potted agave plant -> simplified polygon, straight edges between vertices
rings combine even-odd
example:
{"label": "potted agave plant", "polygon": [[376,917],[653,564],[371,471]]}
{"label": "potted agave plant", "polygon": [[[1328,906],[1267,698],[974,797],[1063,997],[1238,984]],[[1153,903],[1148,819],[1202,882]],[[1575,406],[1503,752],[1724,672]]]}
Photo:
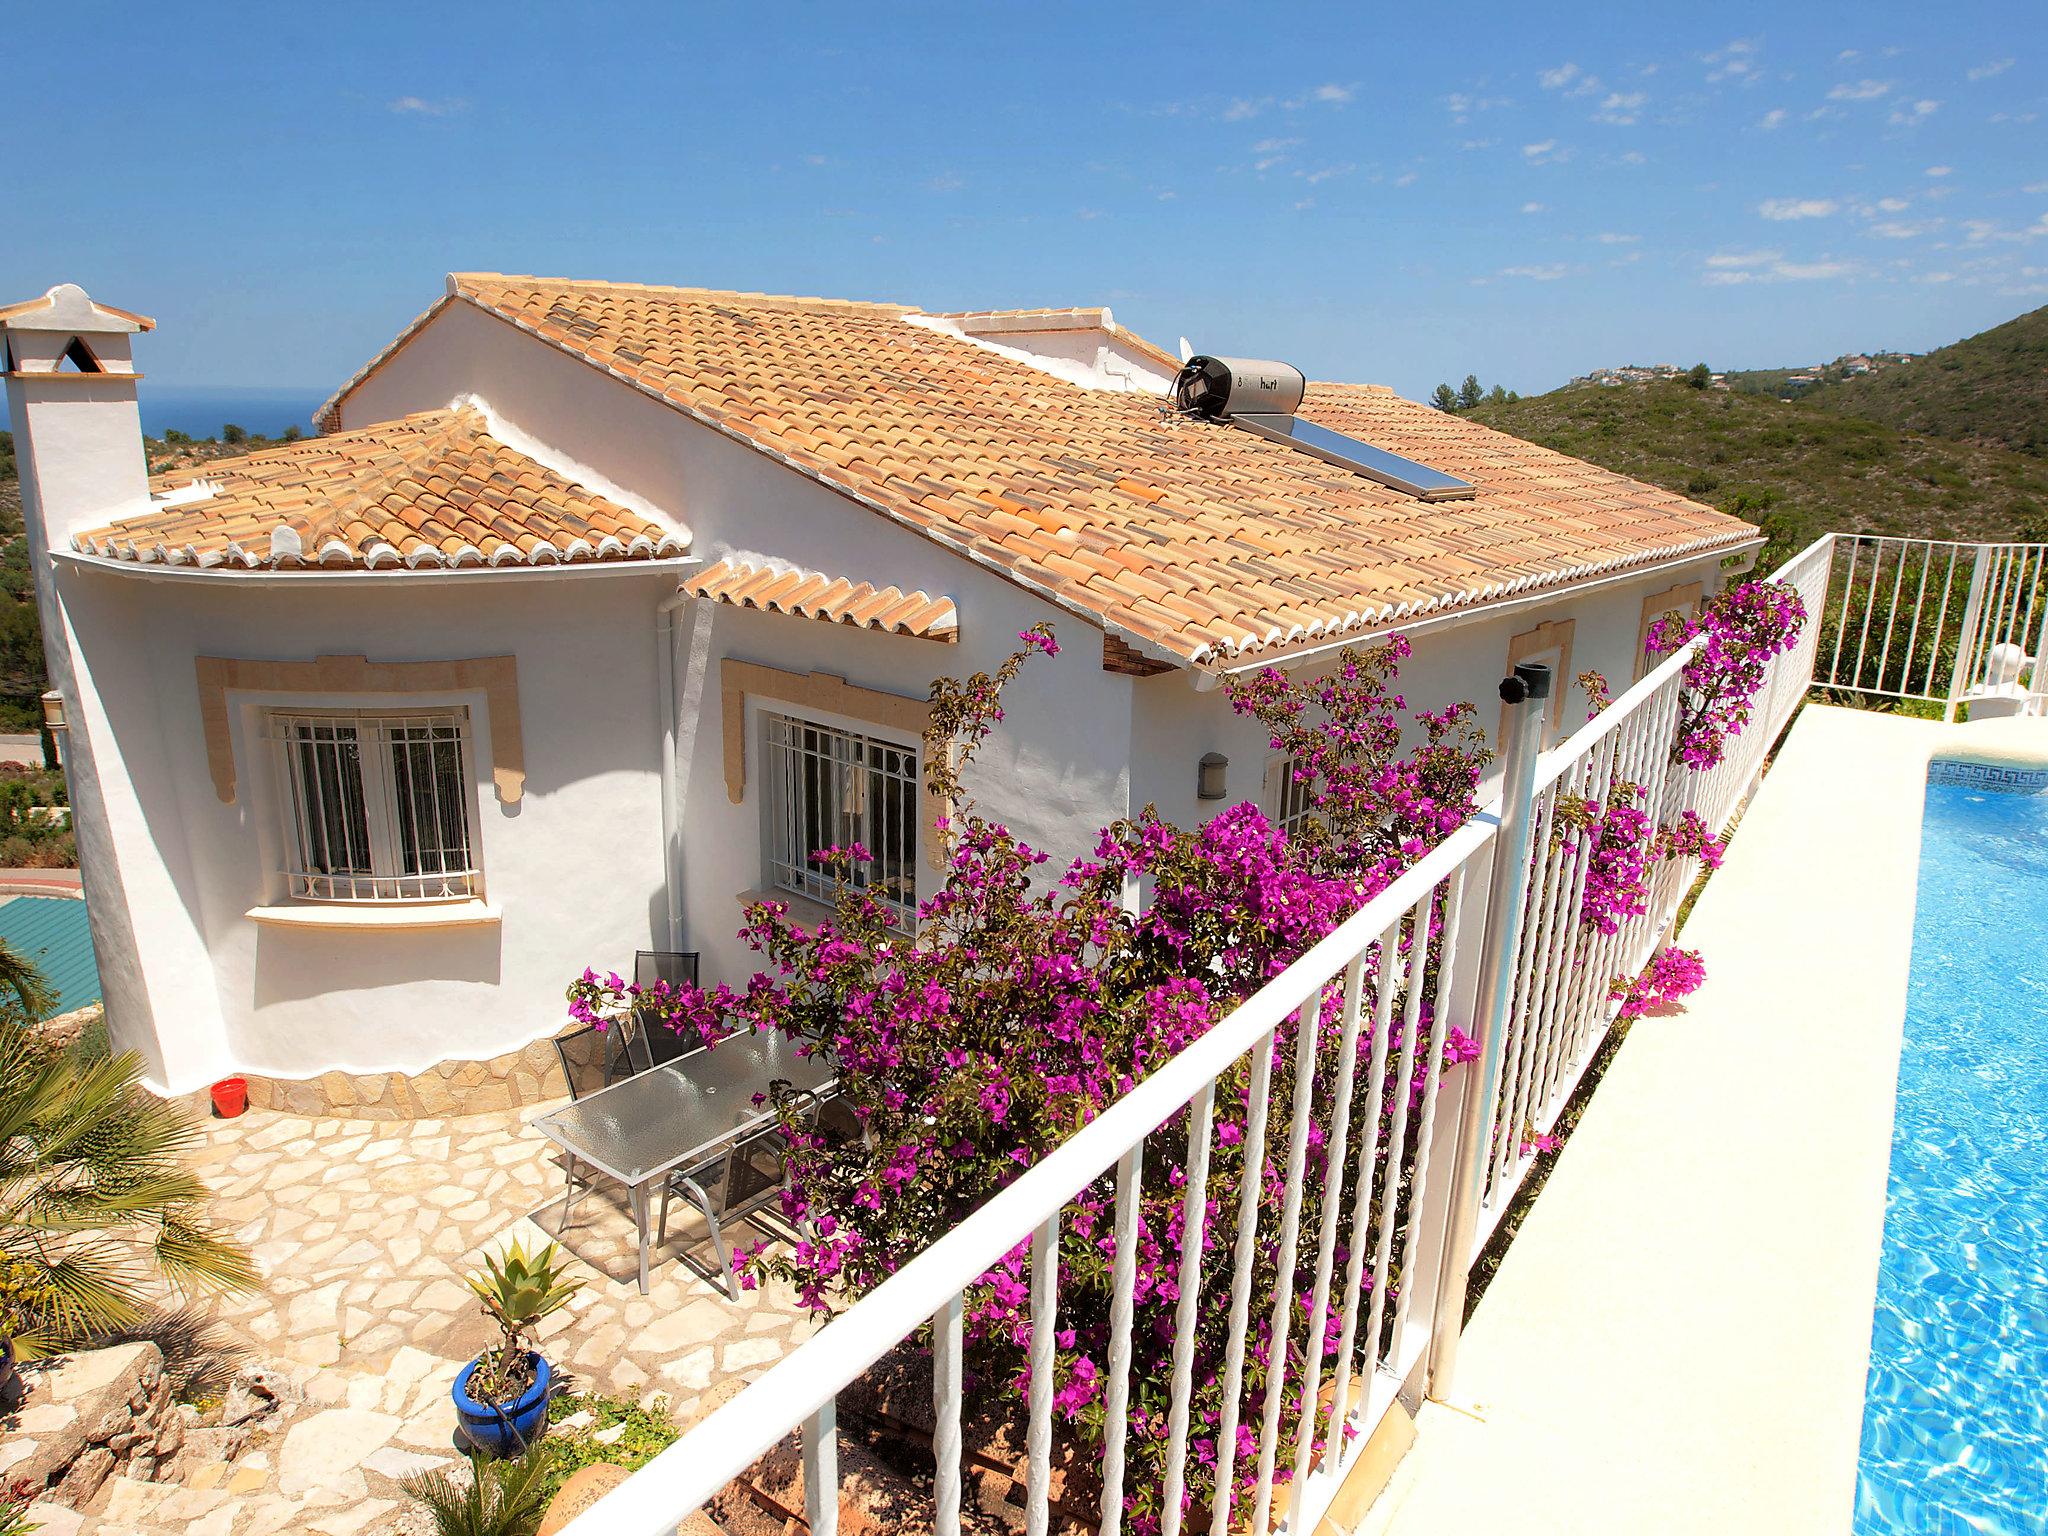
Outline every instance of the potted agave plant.
{"label": "potted agave plant", "polygon": [[459,1374],[451,1389],[461,1435],[474,1450],[492,1457],[517,1456],[534,1443],[545,1429],[553,1370],[536,1348],[539,1323],[566,1304],[581,1288],[581,1282],[562,1277],[568,1263],[552,1242],[532,1255],[516,1240],[500,1255],[486,1255],[484,1271],[468,1276],[468,1283],[502,1336],[497,1346],[485,1350]]}

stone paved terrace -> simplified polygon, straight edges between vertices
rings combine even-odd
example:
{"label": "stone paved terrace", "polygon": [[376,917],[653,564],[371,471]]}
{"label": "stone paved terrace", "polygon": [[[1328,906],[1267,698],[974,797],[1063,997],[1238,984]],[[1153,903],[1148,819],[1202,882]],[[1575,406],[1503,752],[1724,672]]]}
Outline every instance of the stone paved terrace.
{"label": "stone paved terrace", "polygon": [[[646,1401],[662,1395],[685,1428],[796,1344],[815,1327],[784,1286],[765,1287],[732,1303],[676,1257],[711,1251],[701,1220],[679,1204],[671,1212],[670,1242],[655,1252],[649,1295],[638,1294],[633,1229],[622,1191],[601,1181],[582,1191],[566,1238],[559,1232],[565,1179],[556,1149],[530,1126],[546,1105],[483,1115],[406,1123],[313,1119],[255,1109],[232,1121],[212,1120],[194,1163],[216,1194],[215,1213],[255,1255],[265,1279],[260,1293],[214,1304],[215,1339],[271,1374],[281,1395],[276,1417],[228,1459],[184,1456],[165,1482],[112,1476],[80,1511],[47,1501],[31,1509],[48,1536],[251,1536],[306,1530],[320,1536],[420,1536],[428,1527],[398,1485],[407,1474],[456,1462],[449,1383],[491,1335],[463,1278],[515,1234],[532,1246],[559,1237],[585,1289],[545,1329],[547,1355],[568,1375],[567,1385]],[[751,1242],[759,1231],[735,1223],[730,1235]]]}
{"label": "stone paved terrace", "polygon": [[[556,1237],[573,1256],[585,1289],[547,1326],[547,1353],[582,1386],[637,1399],[665,1393],[681,1422],[695,1417],[705,1396],[726,1379],[752,1376],[787,1352],[814,1327],[780,1285],[744,1293],[737,1304],[677,1259],[685,1249],[704,1259],[712,1252],[701,1218],[680,1201],[672,1205],[668,1244],[655,1252],[647,1297],[637,1292],[632,1223],[621,1188],[600,1179],[579,1196],[569,1232],[559,1233],[565,1174],[556,1149],[529,1124],[552,1105],[445,1120],[370,1122],[305,1118],[253,1109],[235,1120],[214,1120],[196,1166],[216,1194],[216,1216],[252,1251],[266,1278],[261,1293],[221,1303],[220,1317],[258,1355],[293,1364],[381,1373],[405,1348],[464,1362],[488,1341],[489,1327],[462,1278],[516,1233],[532,1246]],[[758,1233],[739,1224],[728,1235],[749,1241]]]}

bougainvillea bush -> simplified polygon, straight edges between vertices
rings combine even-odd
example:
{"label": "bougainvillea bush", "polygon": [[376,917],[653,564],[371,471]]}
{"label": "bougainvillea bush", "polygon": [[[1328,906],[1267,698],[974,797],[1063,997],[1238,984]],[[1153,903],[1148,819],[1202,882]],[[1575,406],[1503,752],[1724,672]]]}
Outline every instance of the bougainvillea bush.
{"label": "bougainvillea bush", "polygon": [[[977,747],[1001,719],[1001,690],[1053,638],[1041,628],[996,673],[936,684],[924,759],[929,789],[950,803],[944,885],[922,905],[914,944],[850,878],[866,849],[820,849],[818,861],[838,876],[833,918],[807,928],[774,900],[750,908],[743,933],[768,962],[744,990],[711,989],[676,1010],[690,1027],[708,1012],[784,1032],[832,1055],[862,1136],[829,1141],[792,1105],[783,1117],[791,1148],[783,1213],[807,1235],[792,1247],[739,1255],[743,1285],[783,1277],[811,1307],[831,1311],[870,1290],[1276,975],[1470,815],[1487,752],[1467,705],[1416,719],[1416,749],[1401,752],[1404,700],[1392,689],[1404,645],[1345,653],[1331,678],[1305,688],[1273,670],[1234,690],[1234,703],[1300,760],[1299,781],[1316,808],[1293,840],[1252,805],[1238,805],[1191,831],[1147,811],[1104,830],[1093,855],[1064,870],[974,807],[965,781]],[[1249,1054],[1218,1082],[1206,1187],[1186,1506],[1210,1503],[1220,1454],[1241,1492],[1254,1478],[1257,1427],[1276,1378],[1269,1317],[1278,1287],[1297,1297],[1280,1389],[1291,1436],[1324,1201],[1338,1203],[1338,1271],[1354,1243],[1377,1239],[1350,1229],[1356,1175],[1326,1177],[1343,1020],[1332,994],[1273,1036],[1267,1132],[1255,1146],[1248,1135],[1255,1059]],[[1166,1444],[1166,1384],[1183,1255],[1190,1126],[1185,1112],[1148,1140],[1139,1206],[1127,1485],[1134,1530],[1157,1528]],[[1105,1176],[1066,1208],[1061,1232],[1055,1418],[1085,1446],[1100,1442],[1108,1353],[1115,1183]],[[1283,1198],[1297,1030],[1314,1028],[1319,1061],[1310,1113],[1301,1243],[1283,1277],[1277,1221],[1262,1219],[1235,1432],[1221,1447],[1230,1273],[1240,1189],[1254,1160],[1267,1213]],[[1021,1381],[1030,1336],[1028,1251],[1021,1245],[970,1291],[964,1320],[971,1367],[984,1381]],[[1382,1148],[1393,1117],[1414,1114],[1429,1067],[1422,1049],[1437,1023],[1422,1003],[1413,1075],[1378,1104]],[[1351,1146],[1370,1135],[1370,1016],[1360,1032]],[[1433,991],[1436,927],[1424,926],[1424,999]],[[1472,1042],[1443,1029],[1443,1060],[1469,1057]],[[1318,1350],[1335,1357],[1335,1311]],[[1125,894],[1141,886],[1148,898],[1137,912]]]}
{"label": "bougainvillea bush", "polygon": [[[1469,817],[1488,754],[1469,705],[1411,717],[1395,686],[1405,643],[1343,651],[1329,677],[1306,684],[1272,668],[1231,687],[1231,698],[1289,759],[1309,812],[1289,834],[1246,803],[1188,830],[1147,811],[1104,829],[1092,855],[1063,870],[975,807],[967,783],[976,750],[1002,719],[1002,690],[1037,653],[1058,654],[1049,626],[1036,628],[995,672],[935,683],[923,761],[928,790],[946,802],[944,883],[920,906],[914,939],[853,878],[868,851],[857,846],[818,850],[816,860],[836,877],[832,917],[805,927],[773,899],[750,906],[742,933],[766,963],[744,988],[681,989],[654,1012],[705,1036],[725,1025],[776,1029],[832,1057],[860,1134],[827,1137],[794,1101],[779,1108],[790,1151],[782,1210],[802,1240],[735,1255],[743,1285],[786,1279],[809,1307],[833,1312],[866,1294],[1264,985]],[[1384,1166],[1395,1120],[1415,1115],[1431,1068],[1476,1055],[1474,1042],[1432,1016],[1441,912],[1397,933],[1399,978],[1422,946],[1413,1072],[1371,1083],[1374,952],[1366,957],[1367,997],[1345,1167],[1330,1166],[1343,1026],[1334,986],[1217,1080],[1207,1182],[1191,1196],[1202,1220],[1184,1509],[1213,1507],[1225,1464],[1236,1498],[1253,1484],[1258,1430],[1271,1393],[1283,1406],[1278,1478],[1286,1481],[1305,1366],[1313,1352],[1335,1376],[1340,1314],[1334,1303],[1322,1337],[1306,1339],[1318,1235],[1327,1209],[1336,1210],[1336,1270],[1377,1245],[1377,1198],[1364,1232],[1350,1220],[1359,1177],[1392,1190],[1399,1232],[1417,1136],[1399,1167]],[[1139,1193],[1126,1490],[1133,1530],[1157,1530],[1164,1495],[1170,1362],[1186,1241],[1191,1114],[1183,1111],[1148,1138]],[[1061,1216],[1054,1411],[1059,1430],[1085,1452],[1104,1432],[1116,1188],[1108,1175],[1080,1192]],[[969,1290],[964,1314],[969,1368],[980,1381],[1021,1391],[1031,1333],[1028,1248],[1021,1244]],[[1237,1399],[1226,1402],[1229,1294],[1240,1194],[1257,1164],[1250,1336]],[[1317,1053],[1295,1253],[1280,1250],[1296,1045],[1307,1027]],[[571,995],[596,1022],[633,1000],[616,978],[586,975]],[[1403,998],[1394,998],[1383,1060],[1401,1063]],[[1266,1129],[1253,1135],[1253,1078],[1270,1071]],[[1271,1334],[1274,1300],[1290,1297],[1285,1353]],[[1650,858],[1648,822],[1628,833]],[[1359,1338],[1352,1368],[1380,1343]]]}

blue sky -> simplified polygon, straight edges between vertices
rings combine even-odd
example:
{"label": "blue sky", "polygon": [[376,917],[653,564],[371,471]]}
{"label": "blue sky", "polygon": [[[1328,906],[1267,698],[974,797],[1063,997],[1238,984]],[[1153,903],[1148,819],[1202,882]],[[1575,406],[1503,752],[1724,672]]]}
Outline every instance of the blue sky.
{"label": "blue sky", "polygon": [[1467,371],[1531,392],[1603,363],[1662,360],[1745,367],[1811,361],[1860,347],[1937,345],[2048,301],[2048,33],[2039,3],[1671,6],[1302,7],[476,6],[16,6],[6,28],[19,56],[49,60],[47,92],[13,92],[0,300],[69,280],[161,320],[142,357],[152,381],[173,386],[332,386],[440,294],[445,271],[472,268],[903,300],[935,309],[1100,302],[1163,345],[1288,358],[1315,376],[1387,382],[1412,395]]}

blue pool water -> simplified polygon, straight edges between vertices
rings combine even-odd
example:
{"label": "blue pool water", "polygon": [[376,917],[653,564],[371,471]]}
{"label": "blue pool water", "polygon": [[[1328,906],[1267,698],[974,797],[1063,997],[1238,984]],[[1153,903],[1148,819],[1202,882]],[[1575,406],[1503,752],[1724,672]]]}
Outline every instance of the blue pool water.
{"label": "blue pool water", "polygon": [[2048,1533],[2048,793],[1999,792],[1937,767],[1927,794],[1909,989],[1858,1482],[1855,1528],[1858,1533]]}

